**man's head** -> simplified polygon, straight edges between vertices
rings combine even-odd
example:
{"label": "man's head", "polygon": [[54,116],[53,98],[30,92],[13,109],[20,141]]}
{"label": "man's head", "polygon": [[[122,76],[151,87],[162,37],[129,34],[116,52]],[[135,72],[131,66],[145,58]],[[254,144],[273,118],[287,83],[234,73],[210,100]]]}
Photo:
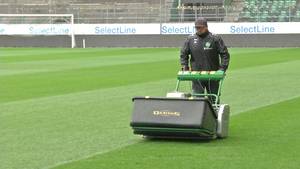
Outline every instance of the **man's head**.
{"label": "man's head", "polygon": [[201,17],[200,17],[196,19],[195,24],[195,28],[198,35],[200,35],[204,34],[208,32],[208,28],[207,21],[205,18]]}

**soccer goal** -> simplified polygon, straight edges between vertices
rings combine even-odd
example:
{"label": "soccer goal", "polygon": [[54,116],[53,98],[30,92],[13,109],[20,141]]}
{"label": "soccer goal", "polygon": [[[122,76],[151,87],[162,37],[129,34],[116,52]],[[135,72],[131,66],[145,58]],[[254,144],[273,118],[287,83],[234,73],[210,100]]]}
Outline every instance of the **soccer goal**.
{"label": "soccer goal", "polygon": [[[14,36],[19,36],[32,37],[32,39],[38,36],[43,36],[43,39],[49,39],[51,42],[51,37],[59,37],[59,38],[55,38],[58,42],[60,38],[61,39],[71,47],[73,48],[77,45],[75,44],[74,25],[74,14],[0,14],[0,35],[9,36],[9,37]],[[42,44],[44,40],[40,40]],[[30,43],[30,40],[27,42]]]}

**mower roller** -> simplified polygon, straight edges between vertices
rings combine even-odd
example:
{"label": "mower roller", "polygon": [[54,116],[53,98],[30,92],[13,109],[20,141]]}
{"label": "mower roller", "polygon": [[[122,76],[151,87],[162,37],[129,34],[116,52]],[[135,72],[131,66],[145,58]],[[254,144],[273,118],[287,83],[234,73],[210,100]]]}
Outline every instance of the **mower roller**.
{"label": "mower roller", "polygon": [[[166,97],[152,97],[148,96],[140,97],[135,97],[132,99],[134,104],[133,109],[132,117],[130,125],[132,127],[134,134],[142,135],[151,138],[176,138],[199,139],[207,139],[224,138],[228,136],[229,114],[230,112],[228,104],[220,104],[220,94],[225,75],[224,71],[179,71],[177,75],[177,84],[174,92],[168,93]],[[184,93],[179,91],[180,86],[180,82],[185,81],[219,81],[219,88],[217,94],[205,93]],[[216,99],[209,99],[212,97]]]}

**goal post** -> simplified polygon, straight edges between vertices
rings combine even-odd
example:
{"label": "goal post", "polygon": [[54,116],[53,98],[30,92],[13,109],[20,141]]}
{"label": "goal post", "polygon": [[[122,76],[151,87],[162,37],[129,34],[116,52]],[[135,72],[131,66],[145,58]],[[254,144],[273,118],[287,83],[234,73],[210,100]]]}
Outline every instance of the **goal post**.
{"label": "goal post", "polygon": [[58,36],[70,36],[70,47],[74,48],[76,45],[75,41],[74,26],[74,14],[0,14],[0,29],[2,28],[2,32],[0,31],[0,35],[18,35],[33,36],[40,35],[49,36],[53,35]]}

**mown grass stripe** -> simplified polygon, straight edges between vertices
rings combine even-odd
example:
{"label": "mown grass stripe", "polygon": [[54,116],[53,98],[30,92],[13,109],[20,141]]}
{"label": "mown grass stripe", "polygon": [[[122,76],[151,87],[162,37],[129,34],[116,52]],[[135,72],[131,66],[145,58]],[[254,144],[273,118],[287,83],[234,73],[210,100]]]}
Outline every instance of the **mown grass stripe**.
{"label": "mown grass stripe", "polygon": [[[134,96],[152,95],[153,96],[164,96],[166,92],[173,90],[175,87],[175,79],[165,80],[118,87],[85,92],[20,101],[5,103],[0,104],[0,136],[0,148],[5,155],[3,167],[12,166],[16,168],[40,168],[46,166],[51,166],[60,162],[78,159],[92,155],[99,154],[134,143],[142,139],[133,136],[132,131],[129,127],[132,106],[131,99]],[[299,61],[285,63],[263,66],[228,72],[228,76],[225,82],[224,91],[222,99],[225,103],[229,103],[232,109],[232,113],[236,114],[243,111],[282,101],[288,99],[299,96],[299,88],[290,88],[295,85],[299,86],[299,79],[294,79],[291,84],[285,82],[297,74],[297,65],[300,65]],[[277,71],[277,78],[276,85],[270,87],[270,81],[274,80],[273,75],[273,71]],[[25,166],[20,159],[25,159],[28,161]],[[259,83],[261,88],[258,91],[255,83]],[[274,90],[280,93],[274,97]],[[279,92],[287,87],[284,94]],[[259,95],[260,91],[264,91],[264,95]],[[30,148],[31,155],[27,153]],[[188,89],[188,84],[183,88]]]}
{"label": "mown grass stripe", "polygon": [[[93,90],[101,88],[114,87],[133,84],[166,79],[174,77],[179,67],[178,59],[168,60],[159,59],[155,62],[147,59],[148,55],[144,55],[145,59],[145,63],[124,64],[118,65],[105,66],[104,65],[92,67],[72,69],[73,63],[65,67],[70,67],[70,70],[59,70],[60,68],[64,69],[63,62],[55,72],[46,72],[30,74],[23,74],[7,76],[0,76],[0,88],[0,93],[4,93],[0,98],[0,102],[5,102],[17,100],[28,99],[36,97],[44,97],[52,95],[56,95],[89,90]],[[251,55],[241,57],[232,57],[232,65],[229,70],[240,69],[260,65],[284,62],[300,59],[297,54],[290,54],[285,57],[281,57],[286,51],[292,53],[290,50],[294,51],[294,49],[286,49],[279,55],[273,55],[272,59],[267,55],[263,54],[255,57]],[[33,71],[39,69],[43,70],[43,63],[39,68],[34,66]],[[244,59],[247,59],[246,65],[242,63]],[[113,59],[109,62],[103,61],[108,64],[113,63]],[[78,61],[76,65],[81,64]],[[172,58],[169,55],[168,58]],[[53,66],[47,66],[51,68]],[[24,72],[28,72],[25,69]]]}
{"label": "mown grass stripe", "polygon": [[171,51],[167,48],[136,48],[132,49],[128,48],[129,49],[109,49],[105,50],[85,49],[76,49],[78,50],[70,49],[62,49],[64,50],[54,49],[58,51],[54,53],[52,49],[49,53],[47,50],[40,52],[34,53],[37,51],[30,51],[30,50],[26,52],[22,52],[22,55],[15,54],[11,54],[7,56],[4,56],[0,57],[0,62],[5,63],[15,63],[19,62],[38,61],[52,60],[67,59],[75,59],[79,58],[96,57],[103,57],[119,55],[137,55],[147,53],[153,53],[151,54],[167,52]]}
{"label": "mown grass stripe", "polygon": [[43,97],[52,95],[56,95],[82,91],[100,89],[120,86],[153,81],[173,77],[176,75],[176,69],[178,63],[171,61],[162,61],[162,62],[124,65],[90,68],[75,70],[70,70],[59,72],[43,73],[24,76],[23,75],[7,76],[0,78],[0,84],[2,84],[0,88],[1,97],[0,98],[0,102],[5,102],[9,101],[27,99],[35,97]]}
{"label": "mown grass stripe", "polygon": [[230,131],[230,135],[227,139],[208,142],[173,141],[153,140],[142,140],[135,144],[103,154],[84,159],[55,167],[55,169],[79,169],[100,168],[104,169],[115,168],[129,169],[136,168],[195,168],[199,169],[216,168],[225,168],[238,169],[242,167],[248,169],[256,168],[257,169],[271,168],[278,169],[286,168],[291,169],[297,169],[299,166],[300,145],[298,143],[300,140],[300,134],[296,131],[300,126],[298,120],[300,117],[298,110],[300,102],[300,98],[272,105],[235,116],[231,120]]}
{"label": "mown grass stripe", "polygon": [[[106,152],[132,144],[140,141],[141,139],[132,135],[132,132],[128,125],[130,118],[132,102],[130,98],[136,95],[150,95],[163,96],[167,92],[175,88],[175,76],[178,66],[178,56],[161,64],[147,62],[148,67],[141,65],[141,69],[136,68],[137,71],[147,68],[139,74],[145,78],[149,76],[154,79],[147,81],[134,81],[134,76],[124,84],[103,88],[99,85],[94,84],[92,80],[86,80],[85,75],[92,79],[102,73],[98,67],[83,69],[73,68],[75,70],[30,74],[4,77],[13,79],[8,84],[2,76],[0,98],[4,98],[7,92],[15,92],[14,99],[0,103],[0,147],[1,151],[0,158],[1,163],[0,168],[41,168],[54,165],[66,161],[80,159],[89,156]],[[231,105],[233,114],[291,98],[299,96],[299,81],[297,70],[299,66],[299,56],[294,53],[289,57],[283,57],[277,60],[280,55],[276,56],[275,61],[265,53],[260,56],[258,51],[256,55],[249,55],[240,57],[232,56],[232,66],[240,62],[243,67],[234,66],[230,67],[224,88],[222,100]],[[60,88],[77,88],[72,82],[84,80],[89,87],[94,85],[98,88],[93,89],[75,90],[68,92],[59,92]],[[58,82],[62,75],[73,75],[61,86]],[[127,77],[117,71],[111,73],[115,79]],[[282,50],[276,50],[283,56],[288,56],[290,48]],[[38,93],[26,97],[26,91],[21,90],[31,90]],[[34,79],[24,86],[22,79]],[[38,92],[33,89],[35,87],[45,88]],[[195,159],[184,154],[181,159],[189,158]],[[242,62],[248,62],[248,58],[254,60],[244,65]],[[125,69],[133,70],[129,63]],[[157,76],[152,74],[162,73],[161,77]],[[209,156],[210,161],[216,156]],[[217,155],[218,160],[224,158]],[[77,89],[82,89],[79,84]],[[23,97],[18,99],[18,94]],[[169,66],[169,62],[175,64]],[[43,86],[37,84],[48,84]],[[40,69],[45,65],[41,64]],[[188,85],[184,88],[189,89]],[[285,135],[289,138],[289,134]],[[15,78],[20,80],[13,80]]]}
{"label": "mown grass stripe", "polygon": [[[178,57],[179,49],[171,48],[166,50],[156,49],[154,53],[145,51],[141,53],[133,55],[132,52],[122,53],[111,55],[111,52],[100,50],[95,53],[94,49],[79,50],[75,53],[83,57],[76,57],[72,55],[74,51],[69,49],[65,52],[70,51],[70,53],[66,53],[66,55],[71,55],[71,57],[65,57],[61,54],[57,56],[54,52],[49,52],[49,55],[55,55],[55,57],[49,57],[51,60],[48,59],[44,60],[37,60],[12,63],[0,63],[0,75],[20,74],[24,74],[40,72],[51,71],[60,71],[72,69],[77,69],[87,67],[108,66],[104,64],[110,65],[125,64],[156,61],[172,59],[178,61]],[[291,60],[295,60],[299,59],[297,53],[297,49],[280,49],[281,51],[277,52],[279,49],[245,49],[245,51],[238,49],[231,49],[230,52],[233,56],[231,64],[230,69],[242,68],[251,66],[268,64],[282,62]],[[261,54],[259,54],[258,59],[252,59],[258,52],[264,52]],[[38,56],[42,59],[48,58],[47,54]],[[245,65],[243,60],[249,60]],[[32,52],[33,55],[40,52]],[[272,55],[272,59],[270,59],[269,55]],[[59,56],[59,60],[54,58]],[[237,55],[240,57],[235,57]],[[19,58],[20,56],[15,57]],[[130,49],[134,51],[136,50]]]}
{"label": "mown grass stripe", "polygon": [[11,63],[0,63],[1,70],[0,72],[0,76],[8,75],[21,74],[26,74],[30,73],[32,74],[40,72],[49,72],[69,70],[76,69],[97,67],[118,65],[131,64],[141,63],[154,62],[170,60],[175,60],[175,54],[172,54],[172,52],[164,53],[165,57],[161,57],[162,53],[160,55],[150,56],[149,54],[145,54],[133,55],[129,54],[100,57],[92,57],[74,58],[54,60],[48,61],[50,60],[44,61],[38,61]]}

